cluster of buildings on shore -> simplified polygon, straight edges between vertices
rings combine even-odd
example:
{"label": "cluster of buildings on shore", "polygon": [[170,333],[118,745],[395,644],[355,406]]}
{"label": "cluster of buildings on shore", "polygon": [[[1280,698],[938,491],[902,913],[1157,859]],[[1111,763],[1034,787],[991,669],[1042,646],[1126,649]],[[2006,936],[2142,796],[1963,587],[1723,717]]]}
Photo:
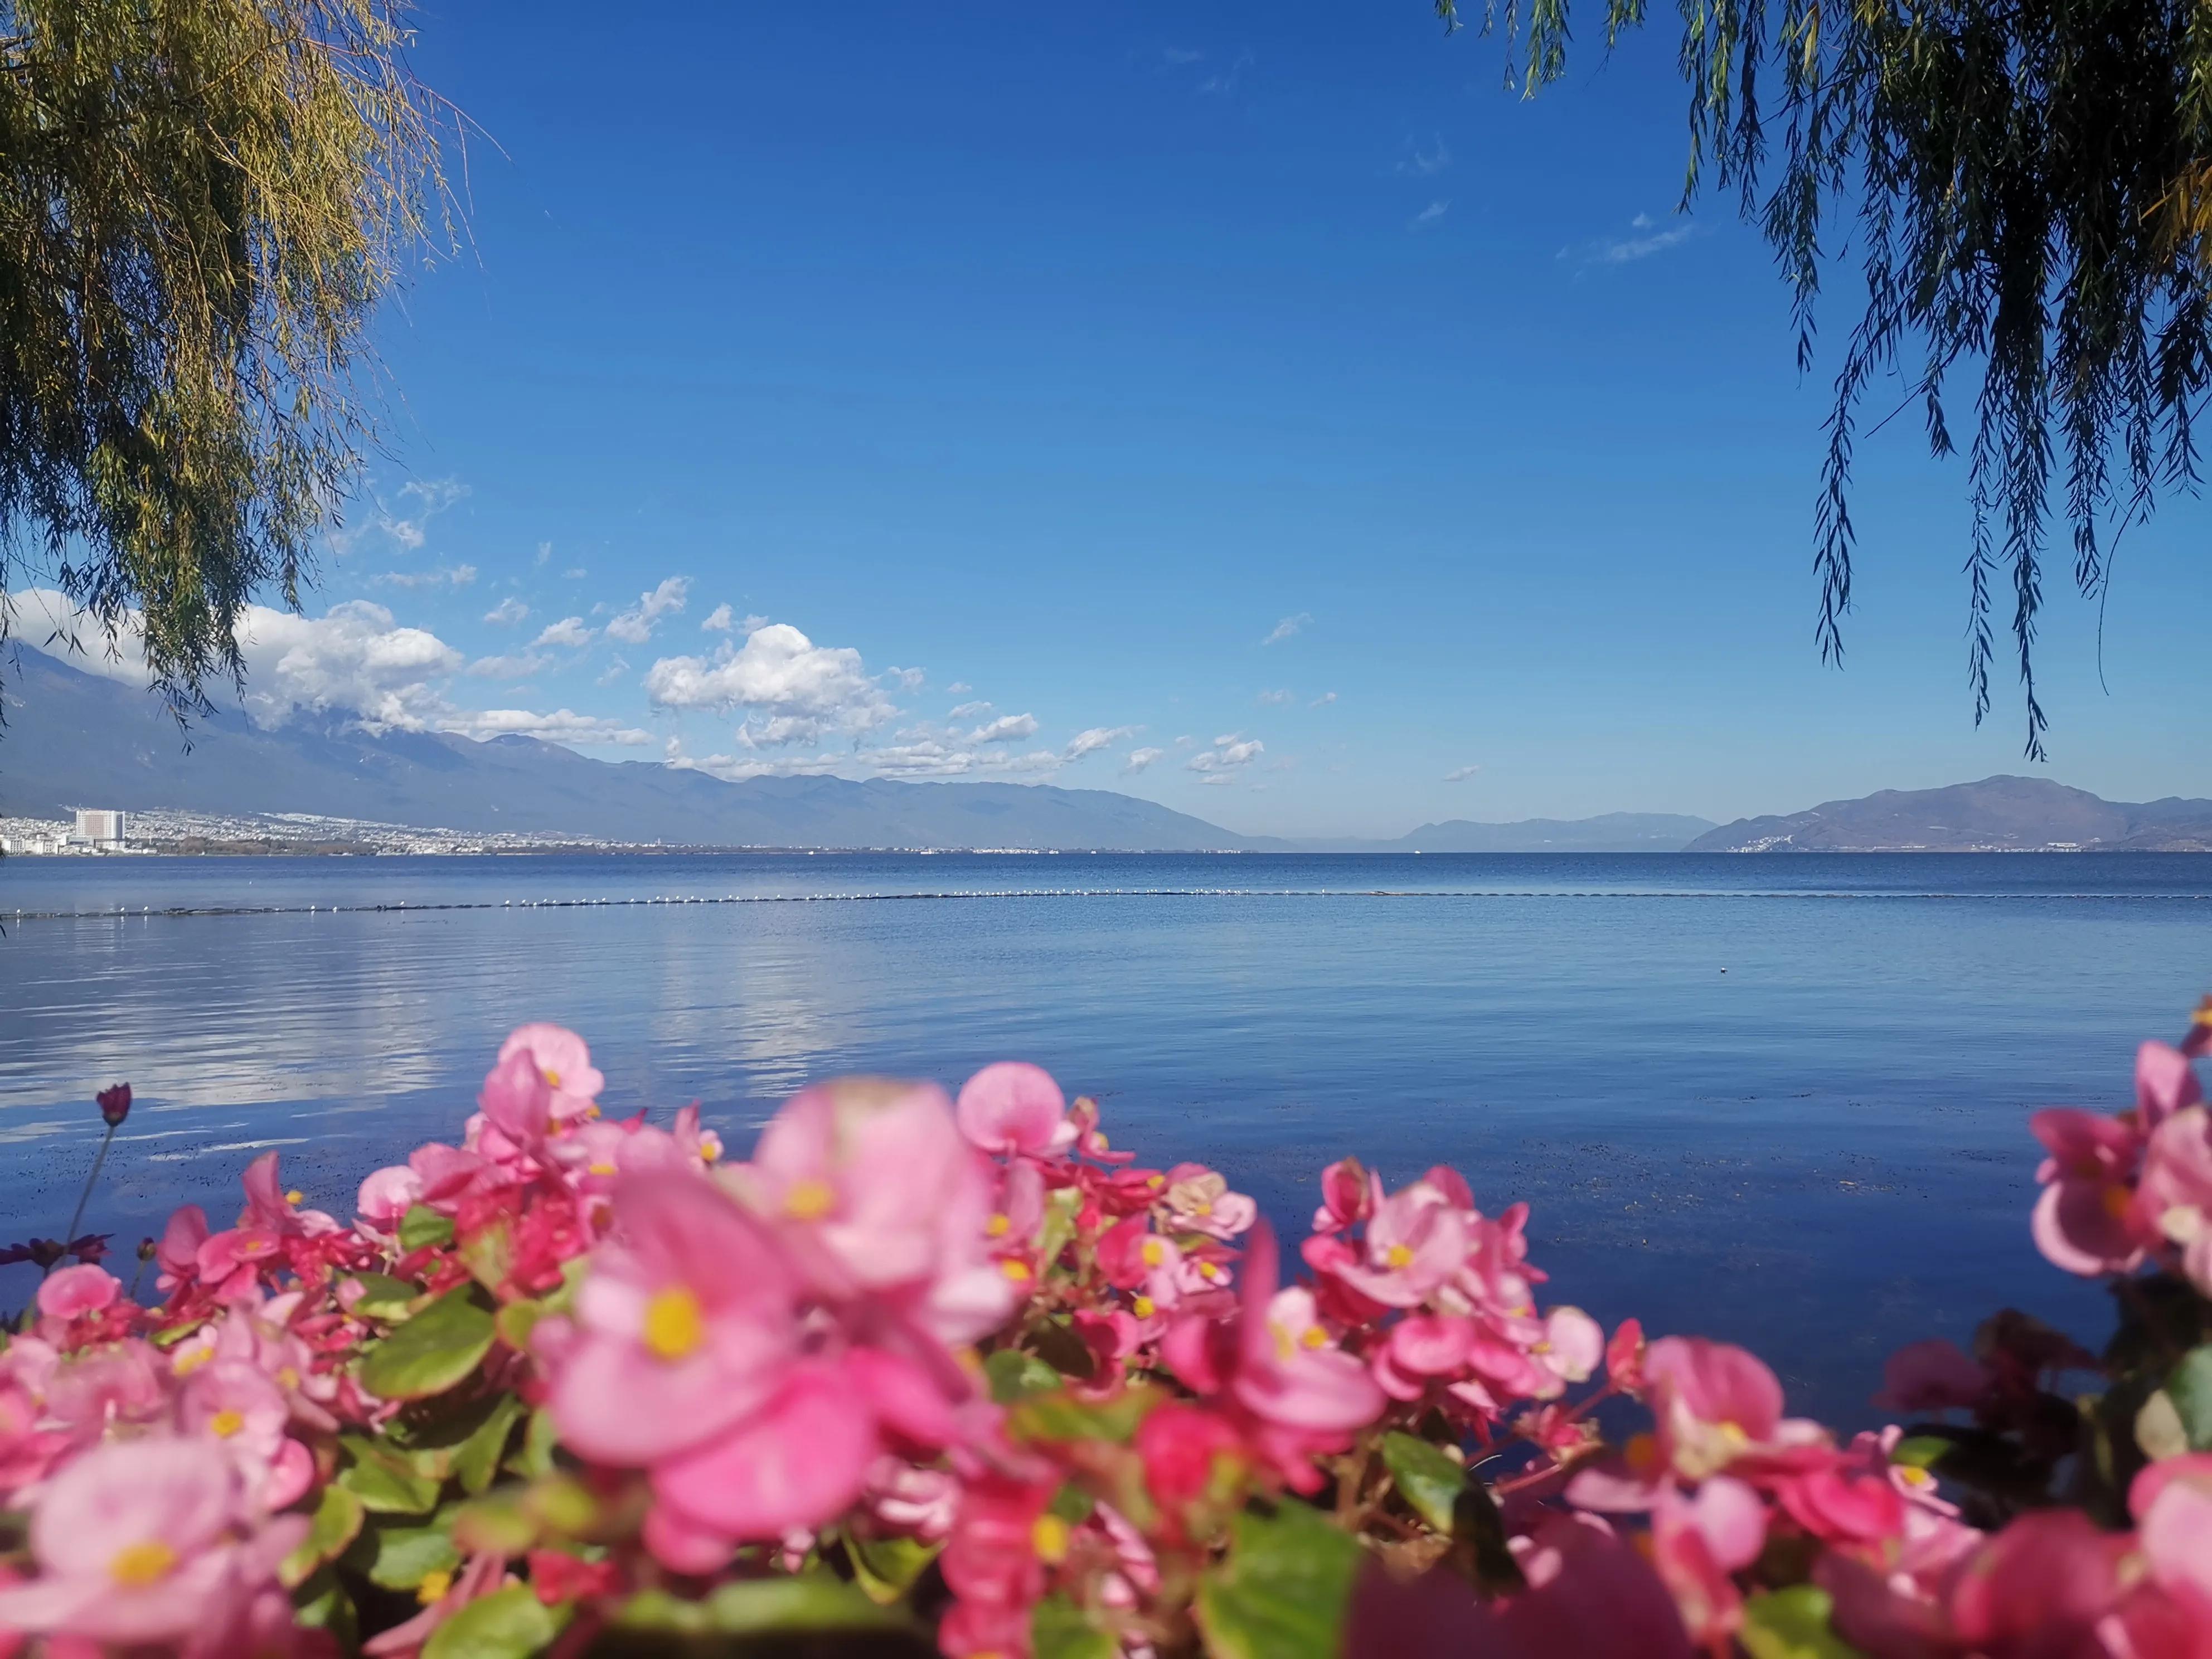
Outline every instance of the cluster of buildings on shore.
{"label": "cluster of buildings on shore", "polygon": [[118,854],[138,850],[129,844],[127,813],[120,809],[81,808],[75,810],[73,820],[53,821],[17,817],[0,818],[0,855],[46,856],[51,855]]}
{"label": "cluster of buildings on shore", "polygon": [[0,817],[0,855],[39,856],[202,852],[392,855],[480,854],[562,850],[630,850],[630,845],[582,836],[422,828],[307,814],[221,814],[156,809],[136,810],[76,809],[70,821]]}

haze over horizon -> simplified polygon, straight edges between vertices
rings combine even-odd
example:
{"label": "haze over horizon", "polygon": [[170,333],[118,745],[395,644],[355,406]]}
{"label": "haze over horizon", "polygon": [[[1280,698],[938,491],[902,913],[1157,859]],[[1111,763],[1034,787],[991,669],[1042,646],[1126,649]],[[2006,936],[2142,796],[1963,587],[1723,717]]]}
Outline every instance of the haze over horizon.
{"label": "haze over horizon", "polygon": [[[2052,568],[2038,668],[2054,728],[2047,767],[2022,762],[2017,688],[2002,677],[1978,732],[1965,688],[1964,468],[1929,464],[1909,416],[1860,446],[1860,572],[1845,672],[1823,668],[1813,646],[1812,509],[1833,345],[1799,379],[1787,301],[1764,247],[1717,202],[1674,218],[1686,140],[1671,49],[1655,30],[1528,103],[1500,90],[1497,43],[1441,36],[1426,7],[1127,6],[1101,15],[977,6],[954,15],[708,15],[648,5],[577,54],[585,13],[489,2],[428,31],[417,65],[505,148],[471,160],[476,261],[430,273],[378,326],[397,387],[393,453],[330,550],[305,617],[254,613],[246,707],[264,725],[313,716],[556,740],[602,758],[669,758],[716,773],[983,778],[1122,790],[1248,835],[1393,836],[1423,823],[1675,811],[1717,822],[2007,773],[2041,775],[2118,801],[2212,794],[2203,505],[2183,501],[2128,536],[2101,620]],[[55,606],[24,592],[15,632],[39,645]],[[1854,319],[1842,281],[1822,321],[1838,337]],[[579,123],[579,106],[611,100],[624,121]]]}

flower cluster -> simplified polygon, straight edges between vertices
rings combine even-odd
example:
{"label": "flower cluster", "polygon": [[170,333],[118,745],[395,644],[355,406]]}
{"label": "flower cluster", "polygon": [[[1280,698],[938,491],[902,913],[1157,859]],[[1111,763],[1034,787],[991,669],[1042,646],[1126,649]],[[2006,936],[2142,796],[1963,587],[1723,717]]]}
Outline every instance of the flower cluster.
{"label": "flower cluster", "polygon": [[[2101,1358],[2021,1314],[1993,1316],[1966,1348],[1930,1340],[1892,1358],[1876,1404],[1911,1421],[1846,1437],[1788,1413],[1778,1379],[1747,1351],[1541,1303],[1523,1205],[1486,1212],[1462,1175],[1440,1166],[1396,1188],[1351,1158],[1322,1170],[1310,1232],[1287,1252],[1253,1200],[1202,1164],[1142,1167],[1036,1066],[994,1064],[961,1087],[848,1079],[803,1091],[737,1159],[689,1107],[664,1126],[601,1114],[602,1077],[574,1033],[526,1025],[504,1043],[460,1136],[369,1176],[346,1223],[283,1188],[274,1152],[251,1164],[234,1225],[186,1206],[140,1253],[156,1277],[145,1301],[88,1249],[15,1254],[46,1274],[0,1352],[0,1656],[583,1653],[595,1644],[803,1632],[816,1651],[906,1642],[972,1659],[1176,1659],[1176,1656],[1869,1656],[1871,1659],[2212,1659],[2212,1132],[2194,1063],[2212,1047],[2211,1004],[2180,1045],[2145,1044],[2132,1113],[2039,1112],[2030,1125],[2050,1152],[2032,1233],[2058,1266],[2112,1279],[2121,1328]],[[110,1133],[131,1104],[125,1087],[100,1096]]]}

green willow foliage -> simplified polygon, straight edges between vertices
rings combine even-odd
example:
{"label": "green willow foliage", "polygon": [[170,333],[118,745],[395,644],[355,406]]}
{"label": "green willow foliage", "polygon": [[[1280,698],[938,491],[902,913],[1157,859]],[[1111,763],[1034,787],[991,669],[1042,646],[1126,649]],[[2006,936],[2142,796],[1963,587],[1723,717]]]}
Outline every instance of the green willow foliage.
{"label": "green willow foliage", "polygon": [[[2196,486],[2195,434],[2212,360],[2212,0],[1683,0],[1680,69],[1691,89],[1687,203],[1709,170],[1762,227],[1795,293],[1800,367],[1808,364],[1826,231],[1853,220],[1868,298],[1837,378],[1815,525],[1821,653],[1837,661],[1851,595],[1850,469],[1862,399],[1880,376],[1898,372],[1924,413],[1932,452],[1953,452],[1945,394],[1954,369],[1980,374],[1968,458],[1971,505],[1969,672],[1978,725],[1989,708],[1995,584],[2009,575],[2013,645],[2025,694],[2027,755],[2043,759],[2046,719],[2035,695],[2033,649],[2054,490],[2072,532],[2075,582],[2101,600],[2121,531],[2147,516],[2161,490]],[[1561,74],[1570,31],[1565,0],[1490,0],[1484,23],[1526,55],[1517,74],[1528,94]],[[1606,43],[1644,21],[1644,0],[1606,0]],[[1454,0],[1437,0],[1439,17],[1456,27]]]}
{"label": "green willow foliage", "polygon": [[439,164],[439,110],[405,69],[402,0],[0,0],[0,635],[11,578],[42,574],[78,601],[114,641],[129,612],[140,611],[154,678],[177,709],[205,708],[204,680],[243,672],[234,628],[252,593],[270,586],[295,605],[317,531],[333,520],[376,433],[363,392],[366,319],[410,259],[453,246],[452,199]]}

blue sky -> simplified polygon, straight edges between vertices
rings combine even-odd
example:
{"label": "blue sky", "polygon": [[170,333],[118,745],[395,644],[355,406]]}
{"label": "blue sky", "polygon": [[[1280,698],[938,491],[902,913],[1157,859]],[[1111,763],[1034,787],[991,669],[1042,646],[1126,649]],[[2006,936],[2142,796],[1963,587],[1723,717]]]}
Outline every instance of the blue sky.
{"label": "blue sky", "polygon": [[[1248,832],[1396,834],[1425,819],[1678,810],[1717,818],[2027,768],[2013,685],[1977,733],[1965,682],[1962,471],[1926,461],[1911,416],[1862,448],[1859,595],[1845,672],[1822,667],[1812,642],[1811,510],[1832,350],[1801,381],[1784,295],[1763,244],[1717,204],[1679,219],[1684,102],[1663,21],[1610,64],[1582,50],[1565,83],[1527,103],[1504,90],[1497,43],[1441,34],[1424,0],[1329,5],[592,8],[477,3],[426,9],[417,67],[498,142],[471,148],[474,252],[417,280],[379,329],[393,383],[391,447],[295,631],[252,653],[267,718],[319,702],[479,730],[538,729],[613,758],[675,757],[734,775],[766,769],[1025,780],[1131,790]],[[2041,654],[2054,776],[2119,799],[2212,792],[2204,507],[2179,501],[2126,541],[2097,673],[2095,619],[2055,560]],[[1856,319],[1846,271],[1822,318],[1832,342]]]}

